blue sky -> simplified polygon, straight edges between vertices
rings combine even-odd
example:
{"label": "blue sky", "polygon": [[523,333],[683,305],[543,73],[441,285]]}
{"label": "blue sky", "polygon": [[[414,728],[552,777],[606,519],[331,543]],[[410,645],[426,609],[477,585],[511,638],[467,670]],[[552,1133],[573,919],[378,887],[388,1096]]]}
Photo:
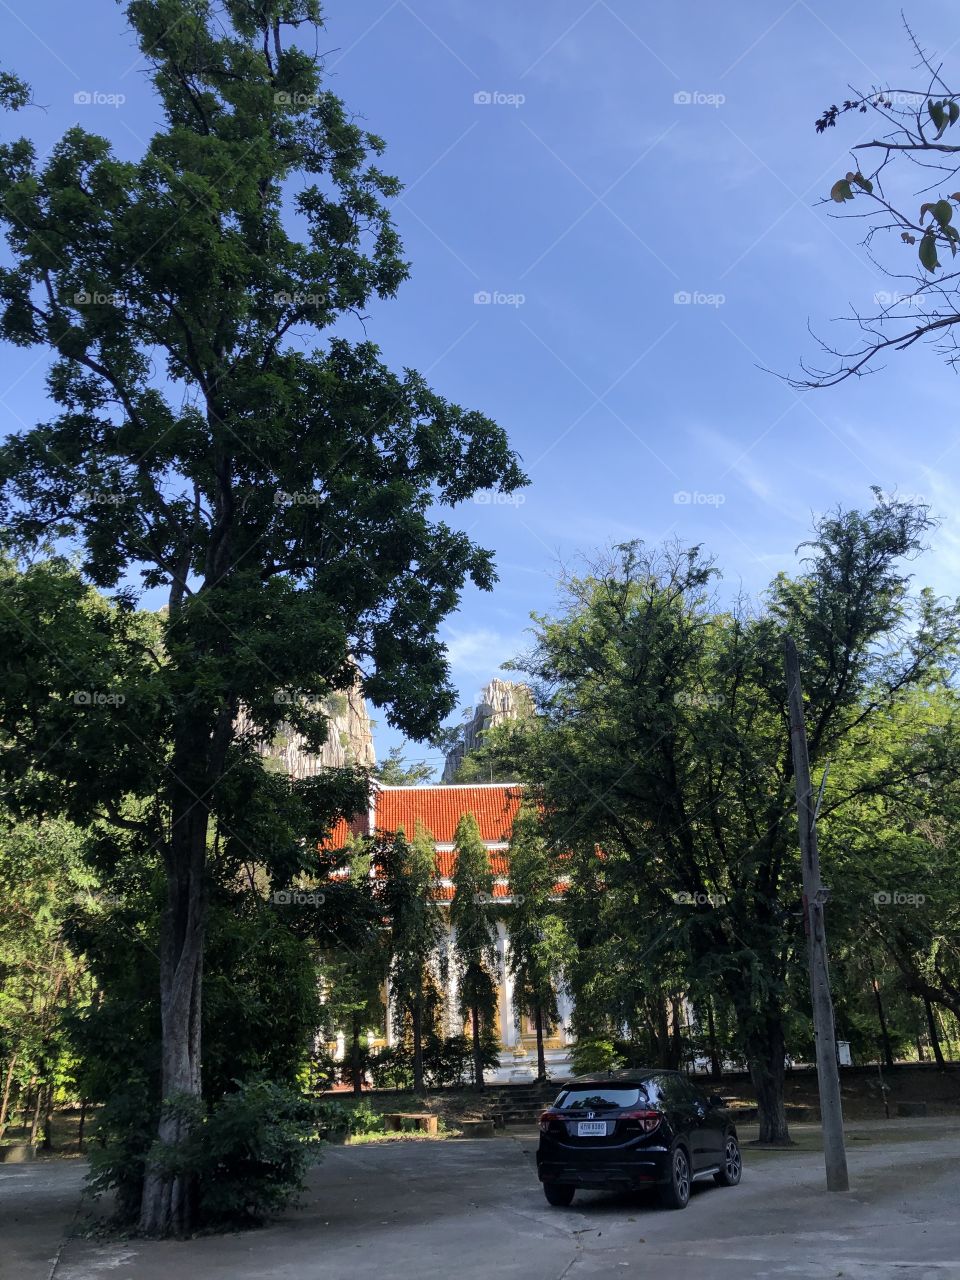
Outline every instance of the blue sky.
{"label": "blue sky", "polygon": [[[497,554],[501,582],[491,595],[470,591],[444,631],[464,705],[524,642],[529,611],[550,609],[557,566],[612,540],[678,538],[707,544],[724,570],[726,591],[758,592],[779,568],[789,568],[814,512],[868,501],[870,484],[926,497],[943,521],[917,577],[955,595],[959,557],[960,436],[956,377],[929,347],[892,358],[884,373],[837,388],[799,395],[757,366],[789,371],[814,350],[806,325],[848,341],[832,319],[894,287],[859,247],[860,224],[833,220],[817,202],[850,166],[848,147],[861,139],[868,118],[853,114],[821,138],[812,127],[822,109],[857,88],[910,82],[913,57],[900,23],[900,1],[753,0],[662,6],[608,0],[330,0],[321,44],[332,88],[389,144],[384,166],[407,184],[395,214],[414,273],[396,301],[371,308],[368,330],[393,365],[418,367],[450,399],[488,412],[506,427],[533,481],[519,503],[470,503],[454,519]],[[4,64],[29,79],[44,110],[21,113],[16,122],[45,149],[73,122],[110,137],[121,155],[138,156],[160,118],[150,85],[118,6],[107,0],[37,4],[0,0]],[[44,417],[43,359],[7,347],[0,366],[0,424],[5,432]],[[924,44],[960,65],[960,12],[942,0],[906,8]],[[380,719],[379,752],[397,740]],[[896,265],[901,251],[893,242],[880,253]],[[83,91],[101,101],[76,105]]]}

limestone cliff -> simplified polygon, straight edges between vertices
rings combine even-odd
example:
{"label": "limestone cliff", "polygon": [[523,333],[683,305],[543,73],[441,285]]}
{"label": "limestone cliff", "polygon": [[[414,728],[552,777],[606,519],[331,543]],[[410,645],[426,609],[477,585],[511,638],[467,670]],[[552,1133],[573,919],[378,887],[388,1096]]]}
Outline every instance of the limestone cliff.
{"label": "limestone cliff", "polygon": [[[268,768],[284,772],[297,780],[312,776],[325,768],[339,768],[351,763],[369,767],[376,763],[371,722],[359,684],[349,690],[329,696],[323,705],[329,719],[328,735],[320,753],[307,751],[302,736],[288,724],[282,724],[271,741],[258,744],[258,748],[266,760]],[[238,720],[238,730],[249,727],[245,722],[245,717],[242,712]]]}
{"label": "limestone cliff", "polygon": [[480,699],[464,728],[462,738],[447,755],[442,776],[442,783],[453,783],[464,758],[480,746],[483,735],[492,728],[506,721],[530,714],[532,710],[532,697],[529,688],[525,684],[495,678],[480,692]]}

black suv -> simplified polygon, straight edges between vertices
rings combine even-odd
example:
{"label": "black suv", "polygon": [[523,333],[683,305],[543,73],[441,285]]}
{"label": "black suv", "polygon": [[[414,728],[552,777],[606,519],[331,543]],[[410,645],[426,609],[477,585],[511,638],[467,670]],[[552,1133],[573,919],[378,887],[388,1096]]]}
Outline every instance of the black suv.
{"label": "black suv", "polygon": [[677,1072],[638,1068],[577,1077],[568,1081],[553,1105],[541,1114],[537,1169],[547,1201],[552,1205],[569,1206],[577,1188],[614,1190],[657,1187],[664,1206],[680,1210],[688,1204],[693,1179],[712,1174],[719,1185],[737,1186],[741,1175],[741,1158],[736,1129],[719,1095],[704,1096],[688,1078]]}

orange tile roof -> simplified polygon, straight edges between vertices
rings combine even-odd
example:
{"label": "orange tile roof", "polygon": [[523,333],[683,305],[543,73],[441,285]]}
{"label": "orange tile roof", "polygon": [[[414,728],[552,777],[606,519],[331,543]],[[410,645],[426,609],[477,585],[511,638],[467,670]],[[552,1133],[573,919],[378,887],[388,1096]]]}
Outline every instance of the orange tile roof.
{"label": "orange tile roof", "polygon": [[438,844],[453,844],[456,826],[463,814],[472,813],[477,820],[482,840],[488,843],[505,843],[509,840],[514,819],[520,807],[522,788],[517,784],[489,784],[485,785],[468,785],[401,787],[378,787],[375,803],[375,823],[377,831],[393,834],[402,826],[408,838],[412,838],[418,822],[430,832]]}

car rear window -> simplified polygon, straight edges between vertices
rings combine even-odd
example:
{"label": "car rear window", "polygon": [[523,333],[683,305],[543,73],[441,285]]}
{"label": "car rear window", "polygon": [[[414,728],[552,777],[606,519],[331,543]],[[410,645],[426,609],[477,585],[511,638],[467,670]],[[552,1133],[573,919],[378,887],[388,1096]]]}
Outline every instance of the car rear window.
{"label": "car rear window", "polygon": [[584,1088],[571,1090],[560,1095],[554,1107],[559,1110],[584,1109],[595,1110],[633,1107],[646,1100],[645,1094],[639,1086],[610,1087],[599,1084]]}

